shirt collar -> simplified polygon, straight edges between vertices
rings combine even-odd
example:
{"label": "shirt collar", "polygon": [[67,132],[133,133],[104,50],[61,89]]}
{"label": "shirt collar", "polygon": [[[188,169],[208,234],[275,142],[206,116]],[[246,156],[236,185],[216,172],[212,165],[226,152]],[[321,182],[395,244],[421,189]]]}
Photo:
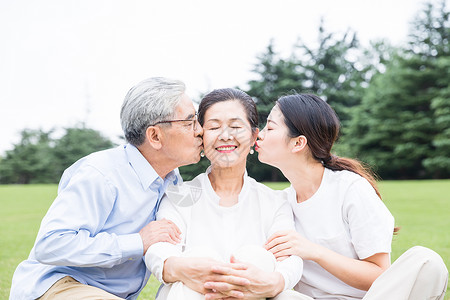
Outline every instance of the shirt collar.
{"label": "shirt collar", "polygon": [[[151,165],[134,145],[126,144],[124,146],[125,150],[129,163],[136,173],[139,179],[144,190],[148,188],[151,184],[161,178],[156,172]],[[172,183],[175,185],[182,182],[178,169],[175,169],[167,174],[164,181],[167,182]]]}

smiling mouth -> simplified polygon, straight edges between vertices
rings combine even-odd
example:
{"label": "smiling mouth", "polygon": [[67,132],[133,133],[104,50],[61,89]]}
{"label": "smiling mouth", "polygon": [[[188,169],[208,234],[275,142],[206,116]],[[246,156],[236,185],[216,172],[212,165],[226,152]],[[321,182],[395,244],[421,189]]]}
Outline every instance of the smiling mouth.
{"label": "smiling mouth", "polygon": [[236,148],[237,150],[237,146],[221,146],[216,148],[215,149],[219,152],[224,153],[228,153],[233,152]]}

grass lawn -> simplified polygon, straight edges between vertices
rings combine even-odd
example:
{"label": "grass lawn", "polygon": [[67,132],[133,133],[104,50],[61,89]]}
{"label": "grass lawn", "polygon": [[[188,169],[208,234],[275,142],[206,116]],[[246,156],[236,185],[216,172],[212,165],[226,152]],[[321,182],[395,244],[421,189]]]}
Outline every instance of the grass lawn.
{"label": "grass lawn", "polygon": [[[432,180],[430,181],[387,181],[380,183],[380,189],[386,204],[396,219],[396,225],[401,227],[399,235],[394,237],[392,259],[394,260],[409,248],[415,245],[421,245],[431,248],[440,254],[449,268],[450,264],[450,236],[447,232],[450,227],[450,180]],[[17,265],[27,257],[32,247],[42,218],[56,195],[56,185],[0,185],[0,220],[0,274],[0,299],[8,299],[12,275]],[[141,300],[154,298],[158,284],[153,276],[139,298]],[[268,183],[269,186],[275,189],[282,189],[288,185],[284,183]],[[448,291],[445,299],[450,299]]]}

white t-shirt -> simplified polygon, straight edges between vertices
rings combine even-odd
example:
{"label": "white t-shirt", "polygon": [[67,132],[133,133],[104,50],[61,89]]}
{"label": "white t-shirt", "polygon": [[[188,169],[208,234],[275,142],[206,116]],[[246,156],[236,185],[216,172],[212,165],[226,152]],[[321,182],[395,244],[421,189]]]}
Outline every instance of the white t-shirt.
{"label": "white t-shirt", "polygon": [[[262,246],[273,233],[280,230],[295,230],[291,207],[284,197],[245,174],[243,186],[238,198],[238,203],[230,207],[224,207],[219,205],[220,198],[213,189],[208,177],[209,170],[191,181],[185,182],[180,186],[175,186],[167,190],[157,215],[157,219],[168,219],[174,222],[181,231],[182,242],[178,245],[167,243],[156,243],[149,248],[146,255],[147,266],[159,281],[163,282],[162,273],[165,260],[171,256],[181,256],[181,252],[193,249],[210,249],[219,254],[222,260],[229,263],[231,254],[245,245],[251,245]],[[302,259],[296,256],[292,256],[281,262],[276,262],[276,270],[282,274],[285,280],[285,288],[293,288],[300,278],[302,273],[303,263]]]}
{"label": "white t-shirt", "polygon": [[[332,171],[326,168],[320,186],[316,193],[309,199],[298,204],[296,200],[296,193],[292,186],[285,190],[290,204],[294,213],[295,225],[298,232],[309,240],[332,250],[342,255],[356,259],[364,259],[378,253],[390,253],[394,224],[394,218],[375,192],[369,182],[362,177],[350,171]],[[303,275],[300,282],[295,286],[295,290],[317,299],[361,299],[367,292],[351,287],[329,273],[318,264],[312,261],[304,260]]]}

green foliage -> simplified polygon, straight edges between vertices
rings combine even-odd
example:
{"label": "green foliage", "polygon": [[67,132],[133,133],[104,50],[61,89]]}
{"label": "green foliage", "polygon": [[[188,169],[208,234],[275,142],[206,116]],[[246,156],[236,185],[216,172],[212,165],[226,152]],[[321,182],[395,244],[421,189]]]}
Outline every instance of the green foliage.
{"label": "green foliage", "polygon": [[6,156],[2,160],[0,166],[0,183],[21,183],[44,182],[51,182],[50,170],[52,162],[52,141],[50,137],[51,132],[46,132],[39,130],[23,130],[21,133],[21,140],[18,144],[14,146],[14,149],[6,152]]}
{"label": "green foliage", "polygon": [[[249,88],[245,91],[254,97],[258,109],[261,128],[265,124],[267,116],[278,98],[284,95],[295,92],[300,93],[313,93],[319,95],[333,106],[343,123],[347,122],[351,117],[351,108],[360,104],[361,97],[374,68],[370,62],[359,59],[364,53],[358,48],[359,44],[355,33],[349,30],[342,35],[327,32],[321,23],[318,34],[318,46],[314,48],[308,46],[299,40],[291,56],[287,58],[282,58],[276,53],[272,41],[268,46],[265,53],[260,56],[258,63],[253,70],[257,75],[257,79],[248,82]],[[248,158],[248,171],[250,175],[258,180],[267,180],[278,181],[285,177],[276,169],[267,165],[260,165],[255,155]]]}
{"label": "green foliage", "polygon": [[54,183],[58,182],[64,170],[80,158],[90,153],[112,147],[113,143],[98,132],[94,130],[85,128],[65,128],[65,134],[59,139],[53,139],[52,136],[53,131],[33,130],[24,129],[21,133],[21,141],[14,146],[13,150],[7,151],[5,156],[0,162],[0,183],[16,183],[20,184],[37,183]]}
{"label": "green foliage", "polygon": [[54,142],[55,144],[53,150],[55,161],[55,175],[58,181],[64,170],[69,166],[79,159],[91,153],[101,150],[113,147],[114,145],[110,140],[104,137],[96,130],[85,128],[66,128],[66,132],[64,136]]}
{"label": "green foliage", "polygon": [[[428,4],[427,9],[417,21],[408,48],[397,50],[386,64],[386,71],[374,76],[360,106],[356,108],[347,133],[350,138],[346,142],[353,155],[358,157],[372,165],[376,165],[380,176],[384,178],[414,178],[445,177],[449,175],[448,159],[449,127],[448,113],[449,105],[450,61],[448,12],[437,10]],[[424,28],[428,31],[422,32]]]}

